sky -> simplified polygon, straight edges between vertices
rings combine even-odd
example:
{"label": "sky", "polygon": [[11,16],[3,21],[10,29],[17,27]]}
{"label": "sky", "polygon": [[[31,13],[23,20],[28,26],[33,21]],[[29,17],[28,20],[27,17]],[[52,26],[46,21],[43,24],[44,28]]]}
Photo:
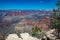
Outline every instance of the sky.
{"label": "sky", "polygon": [[56,6],[57,0],[0,0],[0,10],[51,10],[55,8],[56,8]]}

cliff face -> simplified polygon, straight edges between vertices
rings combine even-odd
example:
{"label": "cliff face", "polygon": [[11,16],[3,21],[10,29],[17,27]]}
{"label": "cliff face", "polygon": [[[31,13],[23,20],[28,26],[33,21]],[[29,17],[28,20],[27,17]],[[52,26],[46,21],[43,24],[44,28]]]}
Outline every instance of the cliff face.
{"label": "cliff face", "polygon": [[[0,10],[0,17],[1,15],[0,22],[0,32],[6,35],[8,35],[10,33],[15,33],[15,32],[19,34],[20,32],[20,28],[21,30],[21,32],[26,32],[27,30],[27,32],[31,30],[31,28],[35,25],[40,25],[37,27],[43,26],[41,25],[45,25],[45,26],[42,27],[44,28],[49,25],[46,25],[47,24],[47,20],[49,21],[50,20],[44,18],[42,17],[48,16],[49,17],[52,12],[53,11],[49,11],[39,10],[21,10],[23,11],[17,10]],[[36,23],[36,21],[40,22],[37,20],[41,19],[40,23]],[[22,25],[23,23],[23,27]],[[20,26],[19,27],[19,25],[20,25]],[[1,32],[1,30],[2,30],[2,31]]]}

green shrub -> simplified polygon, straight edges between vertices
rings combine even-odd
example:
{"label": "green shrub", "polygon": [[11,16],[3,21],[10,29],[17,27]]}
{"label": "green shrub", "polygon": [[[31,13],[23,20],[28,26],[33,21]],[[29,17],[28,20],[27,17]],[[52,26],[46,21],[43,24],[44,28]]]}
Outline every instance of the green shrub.
{"label": "green shrub", "polygon": [[44,34],[41,29],[42,28],[35,27],[33,29],[32,27],[31,33],[30,31],[31,36],[39,38],[43,38]]}

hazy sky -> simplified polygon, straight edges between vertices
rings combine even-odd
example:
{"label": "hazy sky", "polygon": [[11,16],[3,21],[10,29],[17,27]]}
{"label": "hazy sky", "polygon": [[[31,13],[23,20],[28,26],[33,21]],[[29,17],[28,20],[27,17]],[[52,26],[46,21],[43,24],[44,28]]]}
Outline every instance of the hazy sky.
{"label": "hazy sky", "polygon": [[13,9],[22,10],[50,10],[56,8],[56,5],[55,5],[57,1],[58,0],[0,0],[0,10],[11,10],[9,9],[13,10],[11,9],[15,10]]}

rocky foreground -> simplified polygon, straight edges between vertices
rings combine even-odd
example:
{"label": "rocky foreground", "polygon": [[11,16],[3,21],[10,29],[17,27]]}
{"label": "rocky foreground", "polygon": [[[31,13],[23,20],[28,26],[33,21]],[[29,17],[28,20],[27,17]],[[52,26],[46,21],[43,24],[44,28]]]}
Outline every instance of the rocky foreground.
{"label": "rocky foreground", "polygon": [[28,33],[23,33],[19,35],[22,37],[19,38],[16,34],[12,34],[8,35],[7,39],[5,40],[40,40],[42,39],[38,39],[29,35]]}
{"label": "rocky foreground", "polygon": [[[18,34],[11,34],[7,36],[6,40],[41,40],[41,38],[39,39],[35,37],[33,37],[30,35],[28,34],[30,33],[21,33],[20,35],[20,39],[17,35]],[[55,29],[51,30],[47,32],[46,32],[47,37],[51,39],[51,40],[55,40],[57,38],[52,34],[51,34],[54,30]],[[46,39],[44,40],[48,40],[46,38],[46,36],[42,37]]]}

